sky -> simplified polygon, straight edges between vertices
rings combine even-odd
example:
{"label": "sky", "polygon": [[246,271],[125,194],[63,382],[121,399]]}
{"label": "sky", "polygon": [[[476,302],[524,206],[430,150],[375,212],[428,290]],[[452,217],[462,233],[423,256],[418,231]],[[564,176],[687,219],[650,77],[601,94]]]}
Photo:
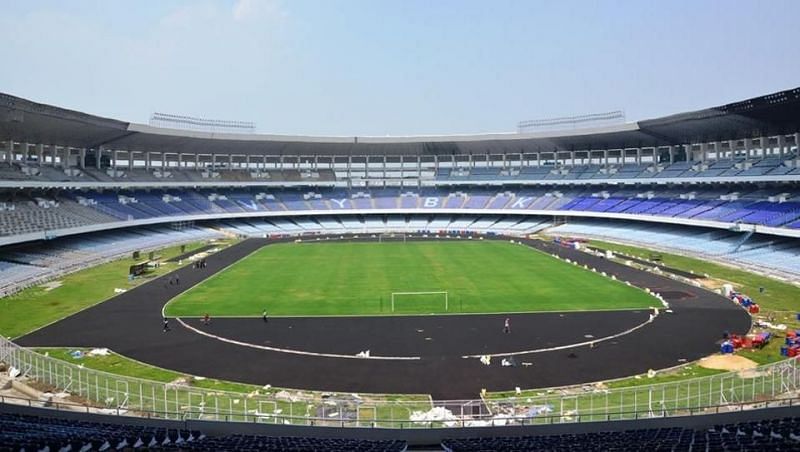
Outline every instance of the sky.
{"label": "sky", "polygon": [[629,122],[718,105],[800,86],[800,0],[597,0],[508,1],[430,0],[25,0],[0,0],[0,92],[124,121],[147,123],[152,112],[255,122],[259,133],[341,136],[454,134],[515,131],[518,121],[624,110]]}

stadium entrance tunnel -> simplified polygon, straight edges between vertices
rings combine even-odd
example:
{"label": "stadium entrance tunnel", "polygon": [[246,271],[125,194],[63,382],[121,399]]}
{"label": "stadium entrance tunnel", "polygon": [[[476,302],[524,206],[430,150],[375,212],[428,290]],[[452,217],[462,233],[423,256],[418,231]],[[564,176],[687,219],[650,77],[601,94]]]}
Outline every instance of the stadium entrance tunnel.
{"label": "stadium entrance tunnel", "polygon": [[[236,319],[213,319],[209,325],[199,325],[199,319],[183,319],[190,328],[173,323],[171,331],[163,332],[161,310],[167,301],[275,240],[249,239],[209,256],[202,272],[186,266],[173,273],[180,277],[181,286],[167,284],[171,273],[18,339],[23,346],[105,347],[142,362],[196,376],[278,387],[341,392],[430,394],[437,399],[475,398],[483,388],[492,391],[548,387],[591,382],[645,373],[650,369],[662,369],[700,358],[718,350],[717,342],[723,331],[744,335],[750,328],[750,315],[721,296],[657,275],[647,273],[609,260],[547,242],[523,240],[524,244],[616,277],[638,287],[693,294],[693,298],[670,301],[671,314],[661,314],[654,322],[617,338],[594,344],[591,339],[623,330],[651,315],[649,311],[423,316],[296,318],[273,318],[265,326],[260,318]],[[371,354],[419,356],[414,360],[348,359],[270,350],[273,345],[289,345],[350,356],[369,347]],[[462,358],[465,352],[477,354],[540,349],[552,344],[553,350],[515,355],[505,367],[500,356],[486,364],[475,358]],[[192,331],[199,329],[268,347],[256,348],[223,341]],[[510,317],[512,333],[503,333],[504,318]],[[585,341],[586,344],[563,350],[556,347]]]}

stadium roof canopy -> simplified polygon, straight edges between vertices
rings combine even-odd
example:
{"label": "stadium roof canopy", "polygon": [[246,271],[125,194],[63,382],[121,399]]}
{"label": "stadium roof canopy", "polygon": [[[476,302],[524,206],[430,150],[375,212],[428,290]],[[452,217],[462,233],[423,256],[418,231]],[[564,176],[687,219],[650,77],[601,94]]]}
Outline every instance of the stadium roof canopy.
{"label": "stadium roof canopy", "polygon": [[248,135],[223,134],[159,128],[105,118],[39,103],[0,92],[0,140],[47,144],[93,149],[99,148],[134,151],[154,151],[195,154],[307,155],[433,155],[536,152],[560,150],[615,149],[675,145],[791,134],[800,131],[800,88],[788,90],[716,107],[631,123],[595,128],[526,134],[502,133],[462,135],[388,137],[325,137],[257,134]]}

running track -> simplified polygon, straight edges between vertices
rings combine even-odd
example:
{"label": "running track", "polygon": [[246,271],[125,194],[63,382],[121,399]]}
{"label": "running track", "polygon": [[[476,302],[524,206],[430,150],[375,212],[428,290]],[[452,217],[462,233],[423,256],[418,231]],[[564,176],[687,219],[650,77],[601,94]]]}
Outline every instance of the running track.
{"label": "running track", "polygon": [[[538,349],[582,342],[622,331],[647,320],[649,311],[552,313],[511,315],[512,334],[502,334],[503,315],[467,315],[395,317],[273,318],[266,324],[260,319],[214,319],[210,326],[202,326],[197,319],[186,319],[187,324],[209,334],[256,345],[321,353],[352,355],[369,348],[371,355],[417,357],[413,360],[350,359],[286,353],[233,344],[195,333],[171,320],[172,332],[162,332],[161,308],[168,300],[270,242],[265,239],[249,239],[209,256],[207,269],[185,267],[16,340],[22,346],[107,347],[123,355],[149,364],[198,376],[280,387],[348,392],[431,394],[436,399],[475,399],[482,388],[492,391],[567,385],[628,376],[680,364],[716,352],[723,331],[744,334],[750,329],[750,315],[723,297],[665,277],[647,273],[582,252],[539,241],[525,241],[530,246],[587,265],[643,288],[662,293],[690,295],[668,301],[674,313],[662,313],[654,322],[625,336],[601,343],[593,348],[587,346],[516,356],[517,367],[501,367],[498,358],[489,366],[461,356]],[[166,284],[175,273],[180,276],[181,286]]]}

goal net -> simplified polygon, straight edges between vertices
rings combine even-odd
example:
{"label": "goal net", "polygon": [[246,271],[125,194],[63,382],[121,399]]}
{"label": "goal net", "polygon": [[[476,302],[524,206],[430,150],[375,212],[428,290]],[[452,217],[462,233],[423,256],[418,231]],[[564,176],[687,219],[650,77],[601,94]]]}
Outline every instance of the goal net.
{"label": "goal net", "polygon": [[391,312],[399,312],[397,311],[415,313],[437,311],[441,311],[443,306],[445,312],[449,310],[448,291],[421,291],[419,292],[393,292],[391,295]]}
{"label": "goal net", "polygon": [[406,233],[383,233],[378,235],[378,239],[379,243],[387,241],[399,241],[406,242]]}

